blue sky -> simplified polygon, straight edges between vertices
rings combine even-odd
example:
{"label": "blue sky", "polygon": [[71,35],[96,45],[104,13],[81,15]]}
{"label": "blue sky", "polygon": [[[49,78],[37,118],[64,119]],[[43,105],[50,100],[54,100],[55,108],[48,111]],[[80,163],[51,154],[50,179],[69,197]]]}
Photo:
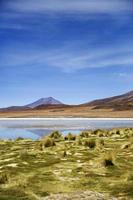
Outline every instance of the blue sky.
{"label": "blue sky", "polygon": [[131,0],[43,0],[0,0],[0,90],[0,107],[4,107],[12,105],[23,105],[33,101],[42,97],[52,96],[66,103],[75,104],[86,102],[97,98],[101,98],[120,94],[129,91],[133,89],[133,23],[133,4]]}

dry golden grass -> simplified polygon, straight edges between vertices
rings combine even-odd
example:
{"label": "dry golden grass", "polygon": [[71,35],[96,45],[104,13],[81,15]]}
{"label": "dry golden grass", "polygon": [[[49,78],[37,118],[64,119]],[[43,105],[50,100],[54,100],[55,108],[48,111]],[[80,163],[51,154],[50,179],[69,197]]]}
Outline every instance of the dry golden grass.
{"label": "dry golden grass", "polygon": [[[79,191],[86,191],[90,190],[105,193],[111,196],[115,196],[122,200],[133,199],[133,163],[132,148],[122,148],[123,145],[133,141],[133,129],[129,128],[120,128],[122,129],[102,130],[104,137],[99,136],[99,131],[91,131],[91,136],[82,137],[78,134],[75,140],[64,140],[60,139],[55,141],[56,145],[54,146],[49,145],[45,148],[39,149],[40,142],[47,140],[48,136],[37,141],[21,140],[0,140],[0,200],[33,200],[44,199],[45,196],[55,193],[69,193]],[[84,141],[89,141],[89,145],[92,144],[91,147],[97,146],[94,148],[88,148],[88,146],[84,145]],[[111,132],[115,133],[112,135],[108,134]],[[49,139],[53,140],[50,134]],[[120,134],[118,136],[118,130]]]}

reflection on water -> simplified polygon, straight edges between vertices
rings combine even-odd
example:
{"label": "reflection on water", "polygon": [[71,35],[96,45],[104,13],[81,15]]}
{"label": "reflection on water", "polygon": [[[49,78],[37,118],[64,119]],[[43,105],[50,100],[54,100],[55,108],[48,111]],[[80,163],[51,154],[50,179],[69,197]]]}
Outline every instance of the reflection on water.
{"label": "reflection on water", "polygon": [[20,137],[27,138],[31,138],[35,140],[39,138],[39,137],[38,135],[33,133],[29,130],[21,128],[20,129],[18,128],[0,128],[0,138],[3,139],[14,139]]}
{"label": "reflection on water", "polygon": [[[19,137],[26,138],[32,138],[34,140],[38,139],[43,136],[47,135],[54,131],[55,130],[49,129],[35,129],[37,128],[32,129],[28,128],[29,129],[21,128],[0,128],[0,139],[15,139]],[[80,133],[81,130],[60,130],[60,132],[64,135],[65,135],[70,132],[74,133],[72,134],[76,134]]]}
{"label": "reflection on water", "polygon": [[[29,129],[30,132],[42,137],[42,136],[47,135],[53,132],[54,131],[56,130],[50,129]],[[79,134],[82,130],[86,130],[84,129],[80,129],[76,130],[72,129],[61,129],[59,130],[63,135],[67,135],[68,133]]]}
{"label": "reflection on water", "polygon": [[114,120],[116,119],[110,120],[104,120],[84,119],[50,119],[32,120],[27,119],[29,120],[0,120],[0,138],[3,139],[9,138],[10,139],[14,139],[18,137],[29,138],[31,138],[35,140],[56,130],[58,130],[64,134],[64,135],[70,132],[77,134],[81,131],[87,129],[107,128],[120,127],[133,127],[133,119],[127,120]]}

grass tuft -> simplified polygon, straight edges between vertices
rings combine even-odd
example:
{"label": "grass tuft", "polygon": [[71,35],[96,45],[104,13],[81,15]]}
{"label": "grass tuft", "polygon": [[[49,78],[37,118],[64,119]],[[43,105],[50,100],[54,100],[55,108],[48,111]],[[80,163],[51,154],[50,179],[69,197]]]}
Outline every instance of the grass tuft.
{"label": "grass tuft", "polygon": [[67,140],[71,141],[72,139],[72,141],[76,140],[76,136],[71,133],[67,133],[69,134],[66,136],[65,135],[65,140]]}
{"label": "grass tuft", "polygon": [[45,137],[41,142],[41,145],[44,147],[51,147],[56,145],[54,139],[49,137]]}
{"label": "grass tuft", "polygon": [[58,131],[56,131],[52,132],[49,136],[50,138],[57,139],[61,138],[62,134]]}
{"label": "grass tuft", "polygon": [[9,177],[7,173],[5,172],[1,172],[0,175],[0,184],[4,184],[8,183]]}
{"label": "grass tuft", "polygon": [[96,143],[95,139],[89,139],[84,141],[84,146],[91,148],[91,149],[96,147]]}
{"label": "grass tuft", "polygon": [[112,153],[108,153],[103,156],[103,160],[102,163],[104,167],[110,167],[115,165],[114,162],[115,158],[114,160],[114,155]]}

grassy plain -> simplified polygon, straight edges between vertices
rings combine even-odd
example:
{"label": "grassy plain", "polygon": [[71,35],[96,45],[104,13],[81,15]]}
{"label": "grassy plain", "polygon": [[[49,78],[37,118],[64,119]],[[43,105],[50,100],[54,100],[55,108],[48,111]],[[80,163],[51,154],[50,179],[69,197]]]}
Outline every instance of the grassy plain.
{"label": "grassy plain", "polygon": [[90,190],[105,193],[112,196],[118,197],[124,200],[129,199],[133,199],[133,128],[126,128],[124,129],[101,130],[89,131],[84,131],[79,135],[75,136],[69,133],[68,136],[64,137],[57,132],[53,133],[49,136],[36,141],[20,138],[13,140],[0,140],[0,200],[37,200],[52,193],[60,193]]}

